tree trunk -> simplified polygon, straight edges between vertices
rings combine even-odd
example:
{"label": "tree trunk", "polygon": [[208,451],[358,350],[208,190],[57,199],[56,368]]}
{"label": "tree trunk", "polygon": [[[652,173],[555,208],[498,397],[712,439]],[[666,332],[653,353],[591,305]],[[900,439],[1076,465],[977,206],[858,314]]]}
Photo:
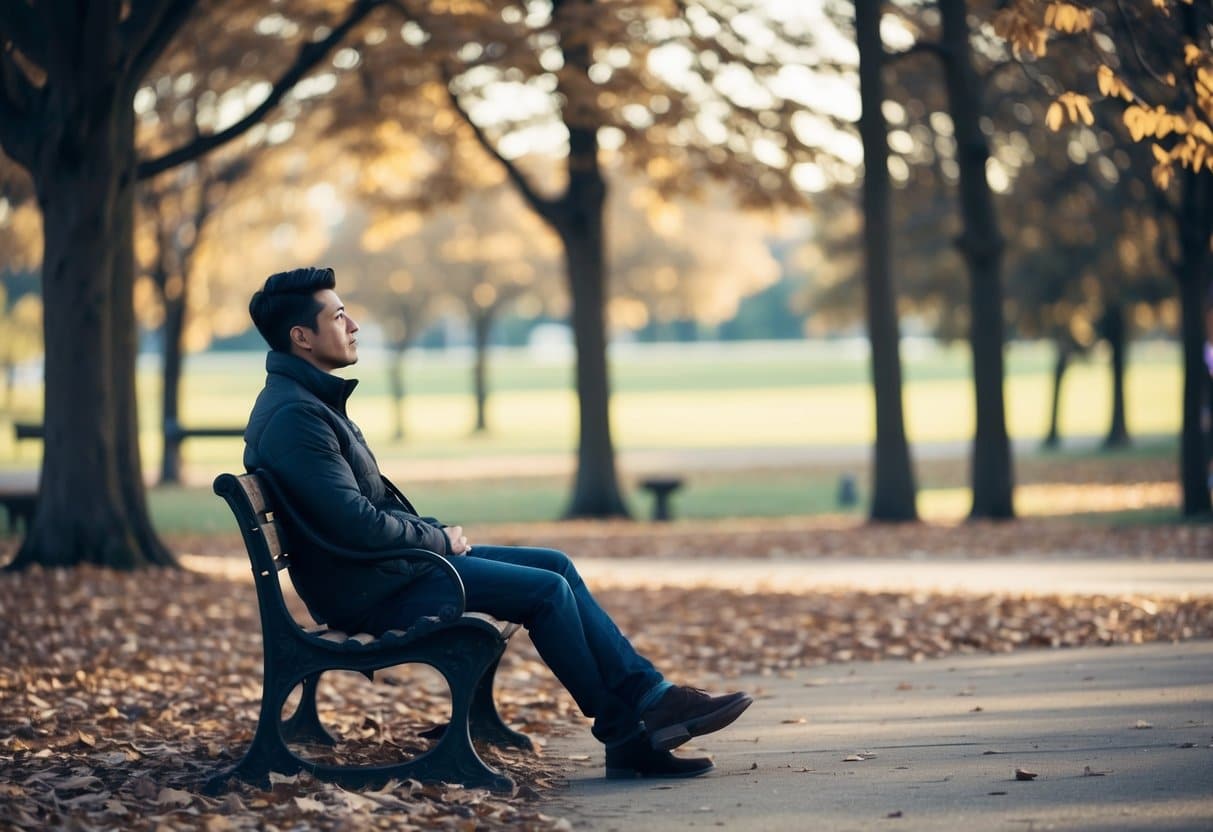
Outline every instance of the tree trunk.
{"label": "tree trunk", "polygon": [[1102,334],[1108,343],[1111,352],[1110,365],[1112,380],[1111,422],[1108,433],[1103,442],[1104,448],[1122,448],[1130,445],[1131,441],[1127,426],[1125,395],[1125,377],[1127,358],[1127,333],[1123,307],[1119,301],[1110,304],[1101,321]]}
{"label": "tree trunk", "polygon": [[880,521],[911,521],[917,519],[915,482],[904,425],[901,366],[899,352],[899,327],[891,269],[890,244],[891,232],[887,126],[881,107],[885,96],[882,73],[884,52],[880,32],[882,0],[856,0],[855,18],[860,59],[860,86],[862,109],[859,126],[864,150],[863,210],[866,269],[866,311],[871,354],[876,423],[873,469],[873,494],[869,518]]}
{"label": "tree trunk", "polygon": [[473,432],[477,434],[487,433],[487,362],[488,342],[493,322],[493,314],[491,309],[476,309],[473,314],[473,323],[475,354],[473,370],[473,377],[476,415]]}
{"label": "tree trunk", "polygon": [[389,391],[391,396],[394,428],[392,437],[396,441],[402,441],[405,437],[405,420],[404,407],[405,389],[403,369],[404,357],[407,343],[391,344],[391,356],[388,367],[389,377]]}
{"label": "tree trunk", "polygon": [[122,568],[172,563],[172,558],[153,533],[146,507],[138,446],[134,379],[136,332],[133,308],[133,246],[134,128],[131,96],[116,91],[111,101],[77,100],[62,91],[50,101],[62,115],[40,144],[33,176],[45,227],[43,272],[45,359],[44,451],[37,513],[11,568],[91,563]]}
{"label": "tree trunk", "polygon": [[955,131],[963,229],[958,245],[968,267],[970,287],[970,332],[976,405],[976,426],[972,460],[972,518],[1013,518],[1013,475],[1009,441],[1005,423],[1001,263],[1003,243],[986,174],[986,164],[989,156],[988,141],[980,126],[983,107],[970,53],[966,1],[962,0],[939,0],[945,56],[944,63],[950,113]]}
{"label": "tree trunk", "polygon": [[610,424],[606,325],[605,314],[607,272],[605,249],[604,210],[607,190],[597,161],[597,139],[594,129],[570,127],[569,183],[558,220],[558,230],[563,245],[572,301],[572,320],[576,353],[576,381],[579,409],[578,464],[572,496],[565,517],[596,517],[629,516],[619,490]]}
{"label": "tree trunk", "polygon": [[[131,565],[176,565],[175,559],[156,534],[150,521],[142,469],[137,403],[136,374],[138,347],[138,323],[135,315],[134,290],[136,267],[134,240],[136,188],[134,177],[123,177],[116,202],[113,230],[116,236],[112,277],[114,289],[113,326],[114,350],[111,355],[110,374],[115,391],[116,419],[116,443],[118,450],[119,478],[128,521],[138,543],[141,560]],[[133,159],[135,143],[133,116],[122,120],[127,137],[123,145],[130,147]]]}
{"label": "tree trunk", "polygon": [[187,304],[186,290],[187,282],[182,278],[179,289],[168,286],[163,296],[165,315],[163,327],[162,413],[163,448],[160,484],[179,484],[181,480],[181,440],[177,429],[180,425],[180,391],[183,363],[183,346],[182,342]]}
{"label": "tree trunk", "polygon": [[1183,193],[1180,219],[1181,258],[1177,266],[1181,312],[1181,339],[1183,359],[1183,390],[1180,453],[1182,514],[1189,517],[1213,514],[1210,494],[1208,462],[1210,453],[1201,422],[1202,412],[1213,405],[1207,398],[1210,386],[1209,369],[1204,361],[1203,350],[1206,336],[1204,316],[1206,299],[1209,291],[1210,239],[1213,234],[1213,174],[1185,169],[1181,174]]}
{"label": "tree trunk", "polygon": [[1054,340],[1056,353],[1052,381],[1052,389],[1048,432],[1041,446],[1048,449],[1055,449],[1060,445],[1059,422],[1060,399],[1063,379],[1068,366],[1071,349],[1064,336]]}
{"label": "tree trunk", "polygon": [[[1205,327],[1210,284],[1210,243],[1213,238],[1213,172],[1185,168],[1180,172],[1181,210],[1179,215],[1180,259],[1176,269],[1179,285],[1184,383],[1183,388],[1180,452],[1182,514],[1188,518],[1213,514],[1209,477],[1210,450],[1201,422],[1202,414],[1213,407],[1209,368],[1204,361],[1203,351],[1206,338],[1210,336]],[[1198,44],[1207,33],[1207,26],[1198,15],[1199,5],[1180,5],[1183,34]]]}

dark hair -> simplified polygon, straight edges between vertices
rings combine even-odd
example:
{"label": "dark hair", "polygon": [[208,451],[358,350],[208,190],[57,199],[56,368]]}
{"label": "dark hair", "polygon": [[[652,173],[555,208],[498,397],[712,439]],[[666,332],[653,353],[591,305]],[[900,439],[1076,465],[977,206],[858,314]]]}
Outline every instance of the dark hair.
{"label": "dark hair", "polygon": [[253,294],[249,306],[249,313],[256,327],[273,351],[290,352],[290,330],[296,326],[305,326],[316,332],[316,316],[324,307],[313,297],[317,291],[335,288],[335,274],[332,268],[305,267],[270,275],[261,289]]}

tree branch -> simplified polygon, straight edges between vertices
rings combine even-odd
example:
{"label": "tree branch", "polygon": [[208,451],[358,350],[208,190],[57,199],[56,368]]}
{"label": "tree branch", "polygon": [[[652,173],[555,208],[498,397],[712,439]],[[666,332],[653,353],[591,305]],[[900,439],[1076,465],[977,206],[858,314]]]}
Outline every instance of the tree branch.
{"label": "tree branch", "polygon": [[451,87],[452,78],[444,68],[443,75],[449,102],[462,121],[469,126],[478,142],[485,151],[503,166],[509,178],[526,202],[542,217],[551,224],[555,224],[558,202],[539,194],[519,168],[511,160],[504,156],[483,130],[470,116],[460,103],[456,94]]}
{"label": "tree branch", "polygon": [[1148,63],[1143,53],[1135,33],[1135,29],[1122,0],[1117,0],[1116,4],[1126,34],[1137,62],[1144,71],[1157,82],[1165,86],[1170,86],[1165,78]]}
{"label": "tree branch", "polygon": [[146,73],[190,15],[197,4],[197,0],[144,0],[135,3],[129,16],[120,26],[119,33],[127,48],[127,54],[131,56],[128,65],[128,77],[136,84]]}
{"label": "tree branch", "polygon": [[3,41],[10,41],[15,48],[39,66],[44,67],[48,33],[35,11],[23,0],[8,0],[0,6],[0,50],[3,50]]}
{"label": "tree branch", "polygon": [[195,159],[239,136],[260,122],[299,81],[327,55],[335,45],[341,41],[347,33],[373,10],[382,4],[382,0],[356,0],[347,17],[322,40],[309,42],[302,47],[294,63],[276,82],[265,100],[241,120],[221,131],[195,140],[186,145],[154,159],[139,162],[137,176],[141,181],[178,165]]}
{"label": "tree branch", "polygon": [[28,80],[9,52],[0,49],[0,143],[8,156],[28,170],[32,166],[35,141],[29,109],[40,93]]}

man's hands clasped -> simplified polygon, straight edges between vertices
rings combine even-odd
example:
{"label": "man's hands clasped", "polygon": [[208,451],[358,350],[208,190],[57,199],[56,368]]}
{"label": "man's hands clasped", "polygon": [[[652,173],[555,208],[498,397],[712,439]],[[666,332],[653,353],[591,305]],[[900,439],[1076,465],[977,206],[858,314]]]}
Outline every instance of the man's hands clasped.
{"label": "man's hands clasped", "polygon": [[469,544],[461,526],[449,526],[443,529],[450,543],[449,554],[456,555],[466,554],[471,551],[471,545]]}

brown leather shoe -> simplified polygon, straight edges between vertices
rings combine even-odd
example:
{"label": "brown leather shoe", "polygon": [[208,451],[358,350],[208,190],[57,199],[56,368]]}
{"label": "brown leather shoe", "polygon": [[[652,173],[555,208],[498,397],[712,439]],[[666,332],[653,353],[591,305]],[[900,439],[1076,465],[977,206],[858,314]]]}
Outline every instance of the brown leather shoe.
{"label": "brown leather shoe", "polygon": [[641,717],[653,749],[660,751],[672,749],[694,737],[720,730],[735,721],[753,702],[750,696],[742,692],[713,697],[702,690],[680,686],[669,689],[657,703],[646,710]]}
{"label": "brown leather shoe", "polygon": [[687,778],[702,775],[714,769],[714,764],[709,757],[687,758],[678,757],[666,750],[653,750],[647,735],[642,733],[620,745],[606,748],[606,779],[661,778]]}

